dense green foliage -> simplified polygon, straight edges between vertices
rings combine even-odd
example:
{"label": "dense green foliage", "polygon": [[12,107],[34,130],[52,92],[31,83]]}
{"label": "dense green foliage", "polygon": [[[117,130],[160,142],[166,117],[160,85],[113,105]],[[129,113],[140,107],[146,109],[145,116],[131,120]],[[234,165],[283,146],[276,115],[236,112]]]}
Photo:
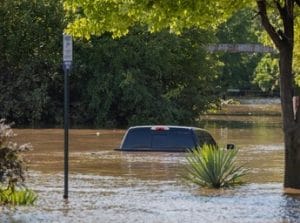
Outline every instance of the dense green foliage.
{"label": "dense green foliage", "polygon": [[265,92],[269,92],[271,94],[276,90],[278,90],[279,86],[278,79],[279,81],[279,75],[278,58],[275,57],[269,54],[266,54],[261,60],[258,64],[255,70],[255,77],[253,81],[253,83],[257,84],[261,90]]}
{"label": "dense green foliage", "polygon": [[[71,123],[75,125],[94,126],[123,126],[140,123],[149,123],[187,124],[195,121],[201,111],[205,111],[218,95],[214,86],[219,72],[219,62],[211,55],[207,55],[201,45],[213,39],[212,35],[205,31],[198,31],[191,29],[187,31],[182,31],[183,36],[177,36],[166,31],[155,34],[151,34],[143,28],[133,28],[128,36],[114,40],[108,32],[103,37],[93,38],[88,41],[78,39],[74,42],[75,60],[74,67],[71,77]],[[61,69],[61,45],[63,21],[63,14],[61,2],[45,0],[41,1],[17,0],[9,1],[1,2],[0,15],[0,31],[5,34],[0,36],[0,102],[0,116],[10,120],[15,120],[17,124],[36,126],[51,125],[58,125],[62,123],[63,99],[63,73]]]}
{"label": "dense green foliage", "polygon": [[[207,54],[202,48],[205,44],[218,41],[231,43],[256,41],[250,19],[251,13],[248,9],[240,11],[227,22],[217,29],[217,36],[219,40],[213,37],[214,32],[194,29],[184,29],[186,24],[174,23],[171,29],[175,32],[182,32],[182,36],[177,36],[164,29],[169,24],[171,17],[166,18],[168,7],[175,8],[184,3],[175,1],[167,2],[162,6],[164,10],[160,11],[161,23],[157,26],[153,22],[152,31],[163,30],[152,35],[145,29],[135,25],[141,23],[131,20],[122,20],[136,26],[126,27],[127,36],[117,39],[112,39],[110,31],[117,36],[125,31],[106,29],[102,37],[93,37],[88,40],[76,39],[74,43],[74,68],[71,75],[71,124],[79,126],[98,126],[107,127],[116,126],[121,127],[134,124],[164,123],[169,124],[186,124],[194,122],[202,111],[206,110],[218,97],[220,89],[235,88],[248,88],[251,84],[251,77],[258,55],[223,54],[218,57]],[[63,73],[61,67],[61,45],[62,35],[65,19],[61,1],[43,0],[39,1],[21,0],[5,0],[0,3],[0,31],[4,34],[0,36],[0,117],[16,121],[16,125],[47,126],[57,126],[62,124],[63,112]],[[192,2],[186,2],[183,7],[174,13],[174,18],[181,13],[183,17],[192,12],[194,6],[202,7],[204,3],[200,2],[191,7]],[[214,29],[230,15],[229,11],[236,10],[231,4],[228,10],[223,8],[216,14],[226,13],[225,17],[212,24]],[[197,27],[205,27],[208,21],[216,19],[212,13],[207,20],[200,21]],[[200,15],[198,11],[188,23],[193,24]],[[100,3],[114,6],[113,0]],[[83,13],[85,7],[77,8],[76,13]],[[110,18],[112,23],[119,15],[115,14]],[[141,2],[133,7],[143,7],[145,2]],[[157,3],[149,3],[148,7],[153,8]],[[96,4],[95,0],[91,1],[91,5]],[[65,0],[66,8],[70,6]],[[150,16],[145,23],[151,21]],[[79,4],[76,0],[72,4]],[[225,65],[221,71],[221,64]],[[69,19],[75,18],[73,14]],[[119,13],[128,13],[124,11]]]}
{"label": "dense green foliage", "polygon": [[61,101],[59,91],[62,89],[60,69],[61,47],[60,49],[61,35],[63,28],[62,20],[63,16],[62,5],[55,1],[42,0],[40,1],[16,0],[6,0],[0,2],[0,97],[0,117],[4,117],[10,120],[16,120],[17,123],[28,124],[35,124],[42,120],[45,122],[56,122],[55,118],[53,114],[62,112],[58,105]]}
{"label": "dense green foliage", "polygon": [[247,170],[240,165],[236,165],[236,157],[238,152],[239,151],[235,149],[231,150],[226,150],[218,148],[214,146],[209,145],[205,145],[201,148],[197,148],[192,150],[188,152],[186,159],[187,161],[186,172],[184,176],[185,179],[200,186],[207,187],[218,188],[236,185],[241,183],[240,178],[246,174]]}
{"label": "dense green foliage", "polygon": [[72,19],[66,31],[77,37],[84,37],[88,39],[93,35],[101,35],[107,32],[111,32],[114,37],[119,37],[128,33],[130,28],[136,25],[146,25],[149,31],[154,32],[160,31],[167,28],[173,33],[180,34],[185,28],[204,28],[215,29],[217,25],[225,21],[235,11],[250,3],[246,0],[241,0],[237,1],[227,0],[218,1],[204,0],[199,1],[195,0],[166,0],[162,1],[144,0],[134,0],[130,1],[118,0],[107,0],[103,1],[87,0],[64,0],[64,7],[69,14],[71,14]]}
{"label": "dense green foliage", "polygon": [[[222,88],[228,89],[229,88],[246,90],[255,89],[256,86],[252,84],[253,76],[255,68],[262,56],[261,54],[237,53],[220,53],[220,59],[224,64],[219,81]],[[220,25],[217,31],[217,36],[220,43],[242,44],[245,43],[258,43],[258,38],[256,34],[259,29],[257,24],[258,20],[253,19],[255,12],[251,9],[247,8],[237,12],[224,23]]]}
{"label": "dense green foliage", "polygon": [[[293,61],[293,71],[295,78],[295,82],[299,87],[300,85],[300,17],[299,15],[300,7],[295,6],[295,11],[296,9],[296,14],[294,22],[294,35],[295,41],[294,39]],[[264,79],[269,79],[271,78],[272,85],[274,85],[274,82],[278,81],[279,75],[279,70],[278,65],[274,65],[274,60],[279,62],[279,60],[274,58],[267,55],[259,66],[260,72],[255,73],[260,75],[259,80]],[[275,27],[276,30],[281,30],[283,29],[279,26],[283,26],[281,21],[280,23],[279,16],[275,11],[273,7],[273,10],[270,6],[269,13],[273,15],[268,18],[271,20],[271,24]],[[258,33],[259,39],[259,41],[265,44],[270,45],[274,44],[271,39],[267,32],[260,32]],[[268,73],[268,69],[271,69],[278,69],[276,75],[274,75],[274,71],[270,71],[272,72],[271,77]]]}
{"label": "dense green foliage", "polygon": [[[152,124],[156,123],[169,124],[185,124],[194,122],[201,112],[208,108],[209,104],[217,98],[217,93],[214,87],[214,82],[217,78],[218,63],[212,57],[208,57],[202,47],[203,42],[212,37],[203,31],[192,30],[184,32],[182,36],[177,36],[166,31],[155,34],[151,34],[141,28],[135,28],[125,37],[114,41],[109,35],[99,38],[90,39],[89,46],[82,41],[79,48],[81,56],[75,60],[81,65],[74,73],[73,84],[79,83],[83,89],[74,96],[83,102],[78,109],[82,109],[82,117],[77,118],[85,123],[109,126],[113,125]],[[82,80],[86,82],[83,86]]]}

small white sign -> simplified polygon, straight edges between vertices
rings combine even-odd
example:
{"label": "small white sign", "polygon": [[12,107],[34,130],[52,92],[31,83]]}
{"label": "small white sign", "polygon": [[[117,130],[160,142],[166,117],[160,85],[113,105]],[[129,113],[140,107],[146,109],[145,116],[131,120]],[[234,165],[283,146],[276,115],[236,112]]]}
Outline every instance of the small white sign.
{"label": "small white sign", "polygon": [[70,62],[68,63],[72,62],[73,58],[73,47],[72,36],[68,35],[65,35],[64,33],[63,38],[63,62]]}

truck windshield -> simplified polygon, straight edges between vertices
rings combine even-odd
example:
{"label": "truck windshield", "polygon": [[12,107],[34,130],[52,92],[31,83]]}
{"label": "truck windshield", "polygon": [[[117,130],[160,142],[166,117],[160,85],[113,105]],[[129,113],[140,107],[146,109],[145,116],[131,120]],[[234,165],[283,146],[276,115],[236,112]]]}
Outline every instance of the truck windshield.
{"label": "truck windshield", "polygon": [[152,134],[152,147],[155,148],[165,148],[163,147],[172,148],[193,148],[195,145],[195,143],[191,130],[187,129],[171,129],[167,131],[153,131]]}

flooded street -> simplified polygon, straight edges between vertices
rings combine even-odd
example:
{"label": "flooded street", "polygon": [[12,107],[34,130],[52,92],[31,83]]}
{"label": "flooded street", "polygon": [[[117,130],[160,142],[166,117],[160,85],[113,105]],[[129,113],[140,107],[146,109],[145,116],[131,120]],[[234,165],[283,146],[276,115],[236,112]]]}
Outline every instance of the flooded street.
{"label": "flooded street", "polygon": [[35,149],[26,155],[26,159],[30,161],[27,181],[27,185],[38,193],[39,199],[34,207],[18,207],[14,210],[3,209],[0,213],[0,222],[115,222],[148,222],[152,223],[167,222],[275,222],[297,222],[300,217],[300,198],[288,196],[282,193],[283,169],[283,139],[279,117],[264,118],[234,117],[230,118],[220,116],[216,117],[208,117],[199,124],[210,131],[220,145],[234,143],[239,150],[238,162],[245,163],[249,170],[245,184],[233,189],[217,190],[202,189],[182,181],[181,175],[185,162],[185,153],[143,152],[123,152],[112,150],[117,148],[125,131],[121,130],[83,130],[71,129],[70,134],[70,160],[69,199],[67,203],[63,199],[63,129],[20,129],[16,130],[18,142],[31,142]]}

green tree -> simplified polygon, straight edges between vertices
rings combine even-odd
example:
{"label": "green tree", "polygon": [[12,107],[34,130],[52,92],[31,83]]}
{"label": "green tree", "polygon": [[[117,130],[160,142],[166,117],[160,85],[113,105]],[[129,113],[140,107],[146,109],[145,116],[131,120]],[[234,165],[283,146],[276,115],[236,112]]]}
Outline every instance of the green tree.
{"label": "green tree", "polygon": [[[220,53],[220,60],[224,63],[223,71],[220,78],[220,86],[221,84],[225,91],[229,88],[242,89],[247,90],[255,88],[251,83],[256,65],[263,55],[259,54],[238,53]],[[218,37],[220,43],[240,44],[245,43],[258,43],[258,38],[256,34],[258,25],[253,18],[255,16],[255,12],[249,8],[245,8],[237,12],[224,23],[219,26],[216,36]]]}
{"label": "green tree", "polygon": [[276,90],[278,90],[279,86],[278,79],[279,75],[278,58],[274,57],[273,55],[267,54],[261,60],[258,64],[255,70],[253,82],[253,83],[258,85],[261,90],[270,94],[271,94]]}
{"label": "green tree", "polygon": [[115,0],[100,1],[88,0],[64,0],[64,7],[73,21],[68,26],[67,31],[77,37],[84,37],[88,39],[93,35],[101,35],[107,32],[111,32],[114,37],[119,37],[128,33],[130,28],[137,24],[147,25],[149,31],[154,32],[168,28],[172,32],[178,34],[185,28],[205,28],[209,27],[215,29],[217,24],[224,22],[231,14],[249,3],[247,0],[235,1],[230,0],[216,1],[205,0],[201,1],[193,0],[135,0],[131,1]]}
{"label": "green tree", "polygon": [[42,0],[40,1],[24,0],[4,0],[0,2],[0,100],[1,104],[0,109],[0,117],[4,117],[9,120],[15,120],[19,124],[35,124],[38,122],[55,122],[54,114],[61,113],[58,105],[61,100],[58,93],[60,88],[62,88],[60,70],[61,50],[60,45],[63,28],[63,10],[61,1]]}
{"label": "green tree", "polygon": [[262,24],[278,50],[279,50],[279,72],[281,100],[283,123],[285,150],[285,169],[284,186],[287,188],[300,188],[300,177],[297,172],[300,167],[300,158],[297,154],[299,153],[300,144],[299,140],[300,134],[299,122],[300,116],[300,112],[297,113],[296,118],[294,118],[294,114],[292,101],[295,75],[293,71],[293,59],[295,39],[294,40],[295,28],[295,24],[299,23],[299,17],[296,16],[300,6],[300,1],[296,0],[288,0],[284,2],[280,1],[273,1],[273,4],[270,4],[266,1],[257,1],[257,6]]}
{"label": "green tree", "polygon": [[[295,83],[299,86],[300,86],[300,22],[298,17],[296,17],[295,24],[294,32],[295,32],[294,36],[295,40],[294,42],[293,59],[293,71],[295,79]],[[256,34],[258,34],[260,41],[261,42],[267,45],[269,45],[274,44],[271,39],[267,32],[259,32]],[[276,19],[278,18],[274,16],[269,17],[272,18],[272,23],[276,24],[276,27],[278,27],[281,21]],[[269,59],[271,60],[266,60],[262,63],[268,63],[268,66],[273,66],[274,62],[273,61],[274,57],[273,57]],[[278,78],[279,76],[279,67],[277,64],[278,74]],[[270,57],[267,54],[266,57]]]}
{"label": "green tree", "polygon": [[[125,126],[137,124],[152,124],[157,123],[174,124],[193,123],[199,117],[199,113],[207,109],[210,103],[217,99],[216,91],[213,86],[217,78],[218,62],[212,57],[208,58],[202,44],[213,36],[207,32],[194,30],[184,31],[181,37],[166,31],[151,34],[143,28],[134,27],[127,36],[115,40],[108,34],[101,37],[79,42],[77,51],[79,56],[75,59],[80,65],[72,76],[72,81],[76,86],[72,90],[76,95],[72,96],[72,103],[78,106],[75,112],[85,117],[76,116],[79,121],[100,126]],[[75,98],[79,99],[76,104]]]}
{"label": "green tree", "polygon": [[295,40],[295,24],[299,24],[299,15],[300,0],[259,0],[253,1],[249,0],[235,1],[227,0],[211,1],[205,0],[201,1],[187,0],[184,1],[178,0],[157,1],[153,0],[132,1],[112,0],[103,1],[83,0],[65,0],[65,9],[75,14],[75,20],[69,24],[67,31],[75,36],[82,36],[89,37],[94,34],[102,34],[107,31],[112,32],[114,36],[119,36],[127,33],[129,27],[137,23],[148,25],[150,31],[156,31],[164,28],[170,28],[171,32],[179,33],[182,28],[187,27],[214,28],[214,26],[223,21],[234,12],[242,8],[253,6],[257,10],[263,26],[266,31],[279,51],[280,85],[285,149],[285,158],[286,156],[285,169],[284,186],[288,188],[300,188],[300,176],[298,172],[300,168],[300,156],[298,155],[300,150],[300,128],[299,126],[300,112],[297,113],[296,119],[294,119],[292,99],[293,95],[293,83],[295,78],[292,67],[293,63],[293,55]]}

